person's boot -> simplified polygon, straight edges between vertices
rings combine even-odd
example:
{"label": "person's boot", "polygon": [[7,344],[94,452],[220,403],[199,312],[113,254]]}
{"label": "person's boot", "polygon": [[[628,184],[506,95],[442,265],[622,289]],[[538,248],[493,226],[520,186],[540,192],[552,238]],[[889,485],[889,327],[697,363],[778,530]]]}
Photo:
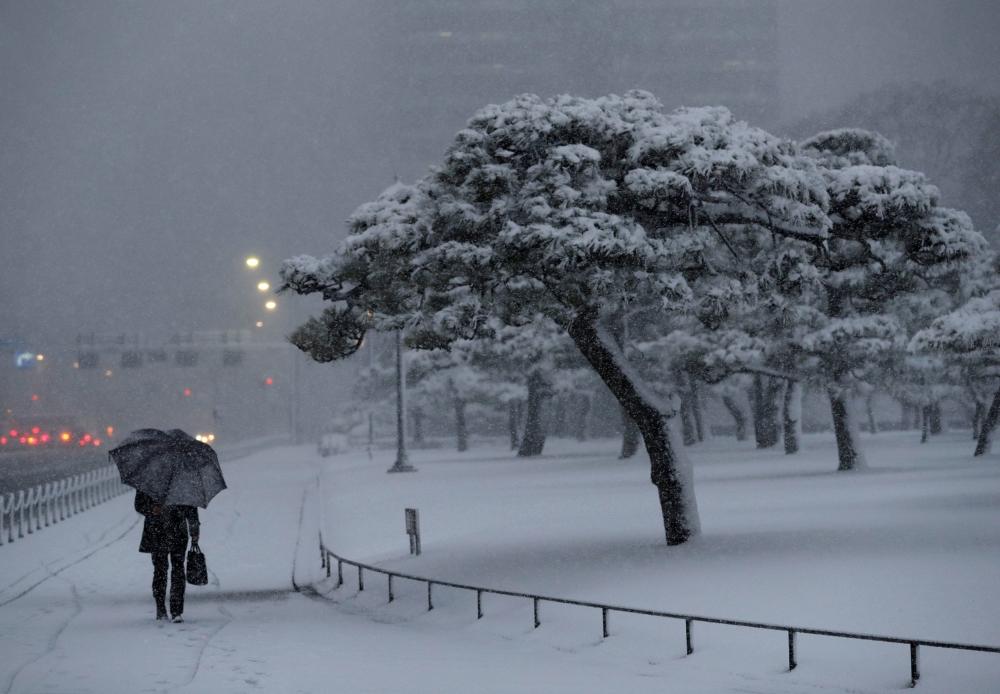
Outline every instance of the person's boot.
{"label": "person's boot", "polygon": [[167,611],[166,611],[165,607],[161,606],[157,606],[156,616],[156,620],[159,621],[168,619]]}
{"label": "person's boot", "polygon": [[183,623],[184,620],[182,615],[180,614],[172,615],[171,622],[176,623]]}

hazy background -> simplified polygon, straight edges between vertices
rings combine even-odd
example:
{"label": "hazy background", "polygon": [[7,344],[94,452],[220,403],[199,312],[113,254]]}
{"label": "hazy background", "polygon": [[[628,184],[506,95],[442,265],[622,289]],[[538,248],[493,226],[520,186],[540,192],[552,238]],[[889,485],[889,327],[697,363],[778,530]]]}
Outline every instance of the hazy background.
{"label": "hazy background", "polygon": [[[495,101],[528,90],[588,91],[588,66],[566,70],[564,88],[529,71],[469,90],[445,80],[419,82],[420,55],[409,52],[409,17],[421,11],[422,2],[135,2],[26,0],[0,3],[0,293],[4,310],[0,338],[18,336],[39,350],[72,343],[78,332],[170,334],[176,330],[246,328],[261,314],[262,299],[241,262],[247,253],[259,254],[269,278],[282,258],[299,253],[324,254],[344,232],[343,218],[399,175],[411,179],[439,152],[485,94]],[[776,131],[890,82],[943,80],[1000,95],[1000,3],[988,1],[940,2],[921,0],[807,2],[790,0],[758,5],[775,13],[776,43],[760,48],[777,60],[777,100],[769,114],[750,121]],[[512,51],[526,65],[554,60],[537,36],[570,30],[583,55],[614,56],[625,45],[640,42],[656,54],[660,28],[653,23],[641,37],[614,30],[621,17],[608,2],[602,21],[573,25],[578,14],[565,2],[536,25],[535,41]],[[606,73],[593,88],[621,92],[634,87],[650,88],[669,106],[685,104],[697,85],[678,84],[665,94],[636,70]],[[476,98],[466,113],[429,124],[414,116],[413,100],[446,98]],[[278,337],[304,309],[303,300],[279,296]],[[411,131],[424,133],[418,149],[400,156],[398,143]]]}

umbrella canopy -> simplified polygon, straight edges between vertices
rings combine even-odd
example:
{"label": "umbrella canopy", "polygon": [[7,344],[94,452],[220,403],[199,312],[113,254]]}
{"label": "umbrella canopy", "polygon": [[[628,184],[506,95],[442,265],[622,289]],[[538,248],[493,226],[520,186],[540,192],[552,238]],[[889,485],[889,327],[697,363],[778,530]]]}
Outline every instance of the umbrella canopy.
{"label": "umbrella canopy", "polygon": [[210,500],[226,487],[216,453],[208,444],[200,442],[181,430],[140,429],[130,433],[119,446],[109,451],[109,457],[118,468],[122,482],[150,496],[164,505],[186,505],[206,508]]}

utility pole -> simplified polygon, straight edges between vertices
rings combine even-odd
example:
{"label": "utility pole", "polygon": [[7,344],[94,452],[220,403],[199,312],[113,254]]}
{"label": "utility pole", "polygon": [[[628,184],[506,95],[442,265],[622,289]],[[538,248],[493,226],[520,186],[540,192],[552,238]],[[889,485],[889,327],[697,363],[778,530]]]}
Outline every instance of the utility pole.
{"label": "utility pole", "polygon": [[406,397],[405,374],[403,366],[403,349],[402,330],[397,330],[395,334],[396,346],[396,375],[397,411],[397,455],[394,465],[387,472],[391,473],[416,471],[415,467],[409,464],[406,449]]}

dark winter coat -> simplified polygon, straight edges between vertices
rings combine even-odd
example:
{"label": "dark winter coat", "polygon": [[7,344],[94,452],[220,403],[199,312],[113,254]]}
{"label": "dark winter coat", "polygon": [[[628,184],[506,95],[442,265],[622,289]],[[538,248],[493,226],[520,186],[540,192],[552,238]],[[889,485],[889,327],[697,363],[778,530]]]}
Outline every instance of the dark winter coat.
{"label": "dark winter coat", "polygon": [[186,551],[189,537],[189,527],[191,536],[197,538],[200,533],[200,524],[196,506],[162,506],[159,514],[153,514],[154,506],[159,505],[153,498],[141,492],[137,492],[135,499],[135,510],[145,516],[144,526],[139,551],[145,553],[174,553]]}

